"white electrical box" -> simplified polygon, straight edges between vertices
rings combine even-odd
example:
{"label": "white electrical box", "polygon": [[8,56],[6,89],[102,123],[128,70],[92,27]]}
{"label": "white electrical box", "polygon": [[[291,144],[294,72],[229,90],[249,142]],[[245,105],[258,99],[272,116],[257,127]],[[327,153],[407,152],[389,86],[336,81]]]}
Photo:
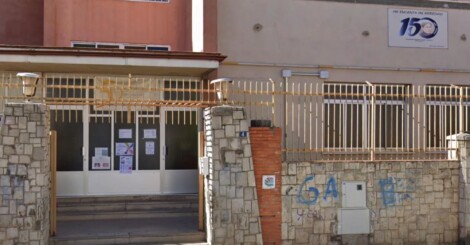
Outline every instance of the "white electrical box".
{"label": "white electrical box", "polygon": [[345,208],[365,208],[367,207],[366,198],[366,183],[362,181],[344,181],[342,184],[342,207]]}
{"label": "white electrical box", "polygon": [[338,234],[366,234],[370,233],[370,212],[367,207],[366,194],[367,189],[366,182],[362,181],[343,181],[342,184],[342,208],[338,210]]}
{"label": "white electrical box", "polygon": [[204,175],[205,176],[209,174],[209,158],[207,157],[202,157],[199,159],[200,165],[199,169],[200,171],[200,175]]}
{"label": "white electrical box", "polygon": [[338,222],[339,220],[338,229],[338,234],[366,234],[370,233],[370,212],[368,208],[343,208],[338,210]]}

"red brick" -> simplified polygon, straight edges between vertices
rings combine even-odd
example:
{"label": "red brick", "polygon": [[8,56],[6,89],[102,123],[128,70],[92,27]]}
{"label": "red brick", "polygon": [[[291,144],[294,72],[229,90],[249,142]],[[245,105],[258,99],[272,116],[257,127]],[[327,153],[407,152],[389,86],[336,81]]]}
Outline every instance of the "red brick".
{"label": "red brick", "polygon": [[[282,151],[281,146],[281,128],[250,128],[250,139],[252,148],[252,152],[257,189],[258,199],[260,210],[262,231],[264,244],[281,244],[282,234],[281,228],[282,216],[281,181],[282,162],[281,155]],[[265,190],[262,189],[262,175],[276,175],[276,185],[275,189]]]}

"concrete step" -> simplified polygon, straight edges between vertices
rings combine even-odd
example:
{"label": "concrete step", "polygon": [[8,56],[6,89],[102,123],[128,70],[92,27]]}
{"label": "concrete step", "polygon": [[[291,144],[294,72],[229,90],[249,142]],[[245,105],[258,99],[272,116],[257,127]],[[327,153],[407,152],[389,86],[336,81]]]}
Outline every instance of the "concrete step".
{"label": "concrete step", "polygon": [[124,218],[125,219],[152,218],[174,217],[187,216],[198,216],[198,208],[180,208],[178,209],[159,209],[155,210],[135,211],[113,211],[91,212],[86,211],[82,212],[64,212],[58,213],[57,218],[58,221],[85,220],[101,220],[120,219]]}
{"label": "concrete step", "polygon": [[187,201],[151,201],[141,202],[143,201],[135,202],[124,202],[120,201],[112,202],[90,203],[83,203],[79,202],[75,203],[62,203],[58,205],[57,209],[59,213],[68,212],[87,211],[91,212],[116,211],[135,211],[152,210],[164,208],[168,209],[193,208],[198,208],[198,201],[189,200]]}
{"label": "concrete step", "polygon": [[152,196],[120,196],[90,197],[58,198],[57,219],[60,221],[85,220],[106,220],[123,218],[127,219],[148,218],[168,217],[189,216],[198,216],[198,202],[197,195],[157,195]]}
{"label": "concrete step", "polygon": [[170,217],[129,219],[124,218],[109,220],[86,220],[64,221],[58,221],[57,226],[58,228],[56,236],[50,239],[50,244],[133,244],[191,244],[195,243],[200,244],[205,244],[205,233],[198,231],[198,218],[194,216],[188,217],[179,216],[177,217]]}
{"label": "concrete step", "polygon": [[66,237],[62,237],[51,238],[49,244],[54,245],[88,245],[92,244],[96,245],[107,244],[195,244],[199,244],[200,245],[205,244],[205,232],[193,232],[191,233],[172,234],[164,235],[138,234],[126,234],[104,235],[86,236]]}
{"label": "concrete step", "polygon": [[124,202],[128,203],[131,202],[164,201],[169,201],[167,202],[176,201],[196,201],[197,203],[198,198],[198,194],[182,194],[180,195],[146,195],[124,196],[95,196],[73,197],[59,197],[57,200],[58,205],[65,205],[68,203],[96,203],[117,202]]}

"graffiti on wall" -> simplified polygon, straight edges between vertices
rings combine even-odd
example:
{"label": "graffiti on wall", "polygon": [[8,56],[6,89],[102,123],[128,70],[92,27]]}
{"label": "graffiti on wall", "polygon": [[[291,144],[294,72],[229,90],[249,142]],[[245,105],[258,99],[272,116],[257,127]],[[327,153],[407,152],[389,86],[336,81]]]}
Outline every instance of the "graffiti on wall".
{"label": "graffiti on wall", "polygon": [[415,179],[409,178],[398,178],[390,177],[386,179],[380,179],[379,184],[382,197],[383,205],[386,207],[391,207],[404,202],[404,201],[413,199],[417,184]]}
{"label": "graffiti on wall", "polygon": [[305,210],[301,209],[297,209],[297,221],[299,221],[302,219],[307,218],[312,219],[323,220],[323,218],[319,210],[310,210],[312,209]]}
{"label": "graffiti on wall", "polygon": [[[307,176],[298,189],[297,200],[298,203],[303,204],[310,206],[317,204],[321,195],[320,190],[316,187],[311,185],[314,180],[314,175],[311,176]],[[326,203],[330,198],[334,201],[338,198],[338,193],[336,181],[334,177],[330,176],[327,182],[325,190],[321,199]]]}

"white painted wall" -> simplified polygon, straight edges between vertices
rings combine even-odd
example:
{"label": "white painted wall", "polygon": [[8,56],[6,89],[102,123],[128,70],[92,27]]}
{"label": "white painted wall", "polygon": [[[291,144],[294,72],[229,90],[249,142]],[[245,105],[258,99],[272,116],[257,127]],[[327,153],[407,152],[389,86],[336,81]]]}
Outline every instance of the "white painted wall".
{"label": "white painted wall", "polygon": [[[228,56],[219,72],[219,76],[232,76],[241,78],[256,79],[271,77],[281,80],[280,69],[290,68],[296,70],[330,70],[330,81],[362,81],[367,80],[385,82],[440,83],[467,81],[470,70],[470,40],[464,41],[460,39],[462,34],[470,35],[469,10],[403,7],[409,9],[444,11],[448,12],[448,49],[408,48],[388,47],[387,8],[401,8],[394,6],[298,0],[247,0],[241,1],[219,0],[218,5],[218,46],[221,53]],[[452,70],[452,73],[422,71],[424,69]],[[264,26],[261,31],[253,31],[253,26],[258,23]],[[397,72],[395,68],[421,70],[420,72],[404,71]],[[255,66],[249,63],[264,64],[265,67]],[[363,36],[362,31],[368,31],[371,35]]]}
{"label": "white painted wall", "polygon": [[203,52],[204,48],[204,1],[202,0],[192,0],[192,51],[195,52]]}

